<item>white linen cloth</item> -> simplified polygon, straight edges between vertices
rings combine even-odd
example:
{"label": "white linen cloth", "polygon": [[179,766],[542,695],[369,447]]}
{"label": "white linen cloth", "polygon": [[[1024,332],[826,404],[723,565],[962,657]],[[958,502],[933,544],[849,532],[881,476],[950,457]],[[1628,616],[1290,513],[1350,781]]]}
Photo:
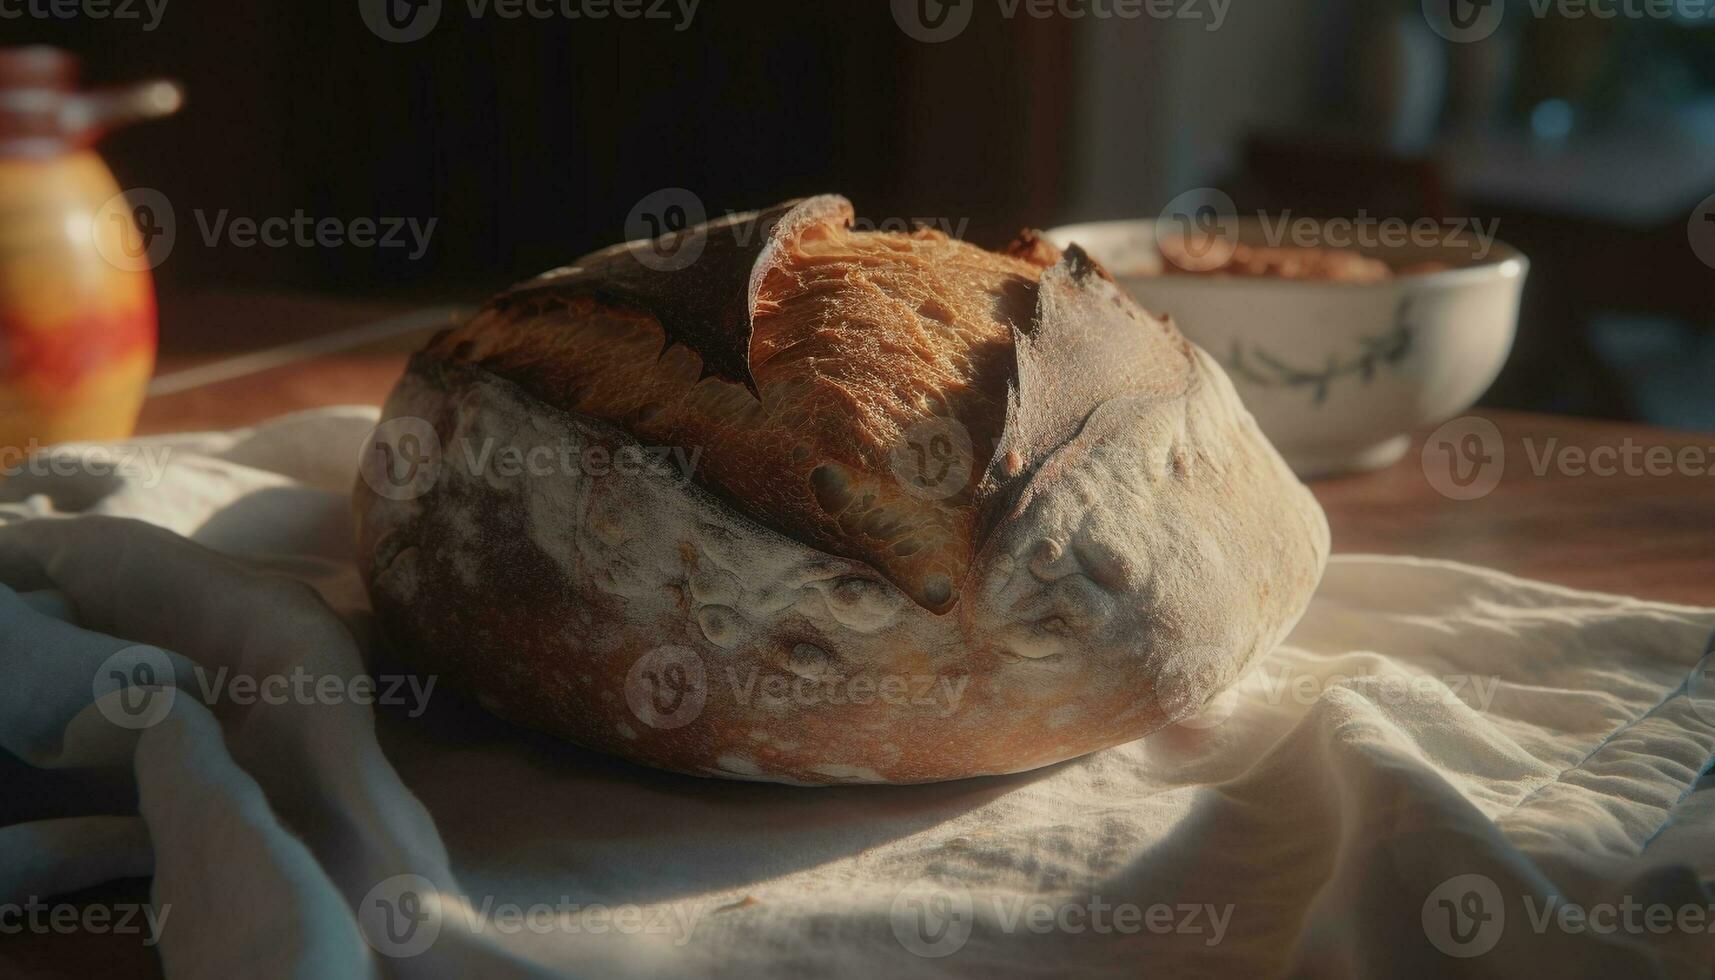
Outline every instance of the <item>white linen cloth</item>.
{"label": "white linen cloth", "polygon": [[[1707,658],[1715,611],[1582,593],[1456,564],[1400,558],[1337,556],[1305,619],[1287,642],[1201,718],[1140,741],[1029,774],[927,786],[811,789],[711,781],[652,772],[510,727],[422,677],[373,711],[350,683],[364,674],[365,603],[352,561],[348,492],[374,409],[335,409],[290,416],[251,430],[135,441],[123,473],[101,474],[89,446],[57,451],[91,465],[40,467],[0,484],[0,745],[32,765],[95,773],[119,764],[134,773],[139,813],[62,816],[0,828],[0,907],[150,871],[167,977],[723,976],[1418,975],[1709,976],[1715,961],[1715,678]],[[296,674],[330,679],[330,694],[246,702],[236,680]]]}

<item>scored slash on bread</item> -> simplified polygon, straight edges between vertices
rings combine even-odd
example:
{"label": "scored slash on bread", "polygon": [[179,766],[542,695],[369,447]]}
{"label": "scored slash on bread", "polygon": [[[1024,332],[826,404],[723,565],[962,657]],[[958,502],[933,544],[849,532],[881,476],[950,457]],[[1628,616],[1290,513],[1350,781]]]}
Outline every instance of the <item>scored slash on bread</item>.
{"label": "scored slash on bread", "polygon": [[[751,367],[753,316],[758,305],[760,288],[775,265],[786,260],[786,251],[808,227],[823,222],[851,223],[852,208],[843,198],[827,195],[781,205],[764,211],[741,213],[690,228],[665,239],[624,243],[588,255],[567,268],[551,271],[501,294],[491,305],[500,310],[551,297],[559,299],[588,296],[607,306],[636,310],[655,318],[669,344],[682,344],[701,357],[702,377],[715,376],[741,385],[760,397]],[[653,262],[641,257],[648,249],[660,249]]]}

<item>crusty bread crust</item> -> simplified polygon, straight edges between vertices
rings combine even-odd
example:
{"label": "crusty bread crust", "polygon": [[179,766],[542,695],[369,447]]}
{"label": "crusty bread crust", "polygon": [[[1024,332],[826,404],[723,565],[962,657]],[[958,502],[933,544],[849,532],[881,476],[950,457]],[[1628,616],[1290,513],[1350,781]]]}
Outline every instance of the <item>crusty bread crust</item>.
{"label": "crusty bread crust", "polygon": [[[622,427],[647,444],[703,448],[695,480],[760,523],[834,553],[868,562],[925,607],[944,612],[956,602],[979,536],[974,482],[945,495],[914,495],[892,473],[890,455],[913,428],[947,419],[969,437],[980,473],[1002,431],[1015,330],[1030,328],[1041,267],[926,230],[908,235],[853,231],[850,202],[825,196],[758,216],[775,236],[765,255],[759,229],[741,222],[732,227],[759,247],[706,248],[694,266],[619,290],[610,285],[627,271],[650,270],[613,249],[500,295],[470,322],[435,340],[427,355],[479,366],[526,389],[547,404]],[[712,301],[681,311],[685,277],[731,261],[725,288],[749,299],[749,319],[700,332],[677,322],[722,316]],[[748,351],[744,371],[711,369],[729,360],[723,338]],[[694,284],[699,295],[722,287],[707,280]]]}
{"label": "crusty bread crust", "polygon": [[[358,484],[359,554],[383,632],[401,654],[473,691],[502,716],[652,765],[704,775],[810,783],[925,781],[1029,769],[1144,735],[1196,709],[1281,638],[1303,610],[1328,554],[1322,512],[1257,431],[1218,366],[1165,323],[1142,312],[1080,251],[1056,255],[1026,244],[1007,257],[939,237],[852,233],[849,206],[815,198],[809,216],[785,205],[764,245],[733,262],[751,310],[745,371],[714,350],[723,337],[686,328],[683,311],[657,306],[650,288],[608,288],[625,274],[564,270],[507,295],[417,356],[383,414],[431,427],[443,455],[432,491],[403,497]],[[948,495],[914,493],[895,465],[898,443],[926,414],[972,433],[969,479]],[[694,465],[508,472],[472,463],[497,446],[527,458],[618,457],[664,446],[702,454]],[[703,272],[704,316],[725,317],[716,266],[734,257],[716,255]]]}

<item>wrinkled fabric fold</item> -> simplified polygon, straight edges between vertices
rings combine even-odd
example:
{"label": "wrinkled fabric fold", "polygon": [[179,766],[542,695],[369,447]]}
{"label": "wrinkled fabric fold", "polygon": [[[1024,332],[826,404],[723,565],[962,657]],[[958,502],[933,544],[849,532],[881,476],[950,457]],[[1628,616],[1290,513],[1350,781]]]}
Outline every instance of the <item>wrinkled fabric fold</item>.
{"label": "wrinkled fabric fold", "polygon": [[[359,678],[394,676],[368,652],[344,495],[374,411],[346,408],[288,417],[251,430],[140,441],[170,453],[158,479],[74,476],[0,481],[0,747],[32,765],[74,775],[120,765],[135,776],[138,812],[63,815],[68,800],[39,800],[40,817],[0,829],[0,902],[53,896],[118,877],[152,875],[167,976],[839,976],[1432,975],[1707,976],[1715,965],[1715,825],[1715,676],[1707,668],[1715,611],[1590,594],[1435,560],[1340,555],[1295,633],[1196,720],[1138,742],[1020,776],[924,786],[816,790],[707,781],[644,770],[500,723],[446,688],[400,687],[376,709],[349,695]],[[1710,907],[1710,931],[1572,930],[1552,910],[1616,906]],[[327,679],[337,697],[240,704],[230,678],[292,674]],[[1140,911],[1135,929],[1115,925],[1121,908]]]}

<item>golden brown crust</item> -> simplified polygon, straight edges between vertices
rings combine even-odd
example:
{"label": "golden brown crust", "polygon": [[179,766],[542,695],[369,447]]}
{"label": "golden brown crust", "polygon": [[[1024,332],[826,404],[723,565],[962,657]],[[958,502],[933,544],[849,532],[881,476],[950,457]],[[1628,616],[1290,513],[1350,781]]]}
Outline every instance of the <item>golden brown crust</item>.
{"label": "golden brown crust", "polygon": [[[1039,262],[991,253],[931,230],[900,234],[853,231],[850,210],[824,206],[773,220],[788,227],[752,282],[747,364],[760,400],[729,370],[712,377],[700,352],[714,349],[708,330],[688,344],[667,343],[692,331],[662,325],[696,316],[731,317],[718,303],[664,311],[637,290],[567,288],[579,275],[555,274],[499,297],[469,323],[437,339],[426,353],[456,363],[473,363],[521,386],[548,404],[626,428],[643,444],[700,450],[696,480],[760,523],[825,550],[869,563],[925,607],[941,612],[954,606],[980,537],[975,482],[1002,432],[1016,330],[1028,329],[1035,314]],[[970,436],[973,480],[949,493],[915,494],[902,485],[892,456],[914,429],[948,418]],[[728,260],[705,253],[694,267]]]}

